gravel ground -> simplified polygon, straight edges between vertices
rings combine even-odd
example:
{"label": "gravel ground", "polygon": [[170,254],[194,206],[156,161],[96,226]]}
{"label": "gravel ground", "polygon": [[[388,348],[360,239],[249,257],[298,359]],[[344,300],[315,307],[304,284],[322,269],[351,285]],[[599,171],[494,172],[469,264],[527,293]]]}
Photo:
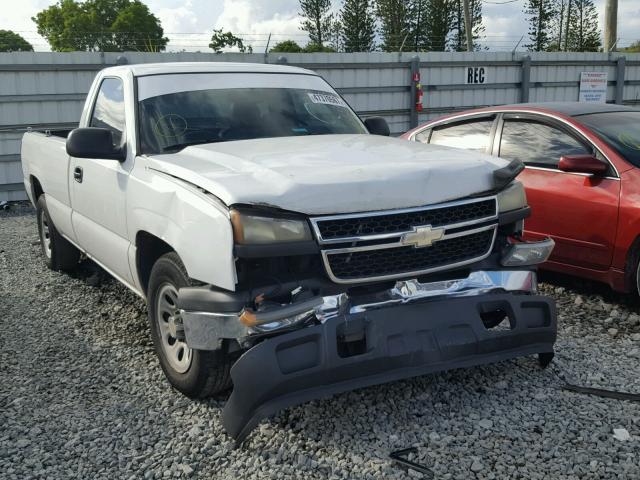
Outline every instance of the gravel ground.
{"label": "gravel ground", "polygon": [[563,377],[580,384],[640,393],[640,308],[596,285],[554,278],[541,289],[557,298],[561,324],[555,364],[547,370],[540,370],[534,357],[484,367],[465,369],[360,390],[290,409],[261,424],[242,450],[235,450],[221,427],[220,414],[225,398],[194,403],[171,389],[164,379],[150,343],[144,302],[87,262],[73,276],[46,270],[40,254],[33,211],[23,205],[14,205],[9,212],[0,212],[0,304],[2,308],[0,346],[0,476],[4,479],[51,478],[332,478],[422,478],[422,474],[400,470],[386,458],[390,450],[417,446],[416,460],[429,465],[438,479],[544,479],[640,479],[640,404],[580,395],[560,390]]}

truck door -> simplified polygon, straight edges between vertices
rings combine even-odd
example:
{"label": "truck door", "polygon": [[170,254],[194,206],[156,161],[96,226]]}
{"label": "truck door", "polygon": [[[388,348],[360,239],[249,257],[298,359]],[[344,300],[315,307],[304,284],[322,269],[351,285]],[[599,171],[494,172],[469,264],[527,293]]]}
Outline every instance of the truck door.
{"label": "truck door", "polygon": [[[71,157],[70,162],[70,186],[72,210],[72,222],[79,245],[98,262],[127,283],[133,284],[127,254],[130,243],[127,236],[127,231],[125,207],[126,203],[126,189],[133,160],[130,155],[125,162],[109,159],[88,159]],[[86,125],[90,127],[109,128],[113,133],[114,142],[118,145],[122,145],[126,142],[125,113],[125,91],[122,79],[114,77],[107,77],[102,80]]]}

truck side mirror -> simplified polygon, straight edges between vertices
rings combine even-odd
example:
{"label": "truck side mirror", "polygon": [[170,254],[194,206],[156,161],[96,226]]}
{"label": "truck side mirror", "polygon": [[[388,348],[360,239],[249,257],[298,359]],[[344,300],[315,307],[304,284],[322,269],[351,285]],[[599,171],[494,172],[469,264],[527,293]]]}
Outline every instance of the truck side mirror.
{"label": "truck side mirror", "polygon": [[558,166],[559,170],[569,172],[582,173],[596,175],[603,175],[607,173],[608,169],[608,165],[604,162],[591,155],[566,155],[561,157]]}
{"label": "truck side mirror", "polygon": [[376,135],[389,136],[390,134],[390,130],[388,125],[385,119],[381,117],[370,117],[364,120],[364,124],[368,131],[372,134]]}
{"label": "truck side mirror", "polygon": [[123,162],[126,158],[126,152],[124,147],[114,146],[113,133],[111,130],[103,128],[87,127],[85,128],[78,128],[71,131],[66,140],[66,150],[68,155],[78,158],[109,159],[117,160]]}

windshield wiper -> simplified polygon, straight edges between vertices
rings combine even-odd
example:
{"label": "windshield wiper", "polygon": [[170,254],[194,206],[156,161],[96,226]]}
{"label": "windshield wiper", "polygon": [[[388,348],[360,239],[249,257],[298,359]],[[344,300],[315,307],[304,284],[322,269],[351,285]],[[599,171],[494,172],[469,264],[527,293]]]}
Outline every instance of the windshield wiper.
{"label": "windshield wiper", "polygon": [[215,143],[223,141],[223,139],[217,138],[212,138],[214,139],[200,140],[202,141],[187,142],[170,145],[162,148],[163,151],[175,150],[179,151],[189,146],[205,144],[210,143]]}

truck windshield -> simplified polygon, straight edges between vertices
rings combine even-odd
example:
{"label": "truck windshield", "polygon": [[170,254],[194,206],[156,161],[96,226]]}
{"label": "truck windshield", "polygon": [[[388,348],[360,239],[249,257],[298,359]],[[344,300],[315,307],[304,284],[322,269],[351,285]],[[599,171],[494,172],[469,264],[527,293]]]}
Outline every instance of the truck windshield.
{"label": "truck windshield", "polygon": [[[190,145],[261,138],[329,134],[363,134],[367,132],[361,121],[344,101],[319,77],[296,75],[235,74],[234,79],[237,86],[233,86],[226,77],[233,74],[202,74],[197,83],[192,83],[192,78],[182,79],[176,78],[169,84],[162,79],[159,84],[156,77],[142,77],[139,82],[139,113],[141,144],[143,153],[154,154],[175,152]],[[197,74],[188,74],[162,77],[193,77]],[[260,76],[271,77],[260,82]],[[210,88],[206,88],[211,80],[215,81]],[[276,77],[289,77],[279,81]],[[291,87],[286,87],[287,80]]]}
{"label": "truck windshield", "polygon": [[582,123],[587,126],[600,135],[601,138],[618,151],[619,154],[634,165],[640,168],[640,111],[622,111],[618,112],[601,113],[586,115],[581,115],[576,118]]}

